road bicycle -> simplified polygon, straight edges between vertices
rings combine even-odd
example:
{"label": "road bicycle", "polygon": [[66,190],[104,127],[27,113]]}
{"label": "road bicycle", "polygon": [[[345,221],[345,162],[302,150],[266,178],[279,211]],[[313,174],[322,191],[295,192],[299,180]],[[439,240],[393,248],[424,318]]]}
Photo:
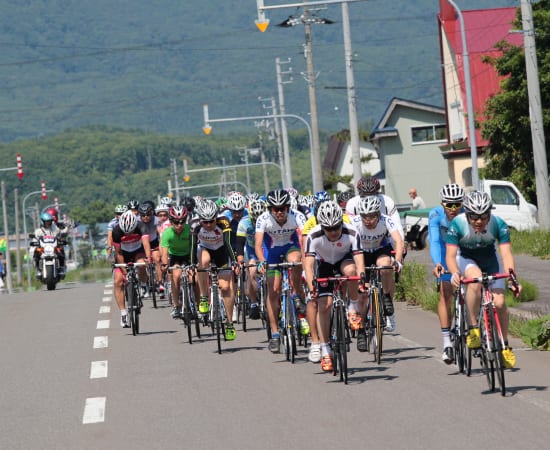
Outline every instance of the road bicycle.
{"label": "road bicycle", "polygon": [[220,271],[232,270],[225,268],[220,268],[215,265],[211,265],[208,269],[203,269],[199,268],[195,270],[199,272],[207,272],[209,277],[209,311],[207,315],[205,315],[212,330],[212,334],[216,336],[218,352],[220,355],[222,351],[221,341],[222,337],[225,342],[225,322],[227,317],[224,303],[219,286],[218,275]]}
{"label": "road bicycle", "polygon": [[236,323],[242,323],[242,328],[243,332],[247,332],[247,316],[250,311],[250,301],[248,297],[245,293],[246,277],[245,273],[250,266],[242,264],[240,268],[238,275],[235,275],[235,297],[236,319]]}
{"label": "road bicycle", "polygon": [[187,330],[189,344],[193,343],[192,329],[194,324],[196,338],[201,338],[201,321],[199,317],[195,300],[195,286],[193,277],[188,273],[188,269],[193,270],[194,266],[188,266],[184,267],[179,265],[175,265],[168,268],[169,272],[179,269],[182,270],[180,281],[180,290],[179,294],[180,306],[180,316]]}
{"label": "road bicycle", "polygon": [[[283,262],[267,265],[268,269],[273,270],[279,270],[281,273],[281,312],[279,320],[279,332],[287,361],[294,363],[297,353],[298,323],[296,309],[294,302],[291,295],[290,271],[295,267],[301,267],[301,262]],[[270,328],[269,323],[267,328]]]}
{"label": "road bicycle", "polygon": [[156,270],[154,261],[150,261],[152,262],[148,263],[146,268],[147,272],[147,288],[151,296],[152,302],[155,309],[157,308],[157,301],[156,297],[157,289],[156,274]]}
{"label": "road bicycle", "polygon": [[267,281],[265,275],[257,274],[258,292],[258,299],[260,311],[260,318],[262,326],[266,331],[268,342],[271,338],[271,328],[269,322],[267,310]]}
{"label": "road bicycle", "polygon": [[369,286],[367,294],[366,320],[364,320],[364,327],[367,343],[367,351],[373,353],[374,361],[380,365],[383,348],[383,331],[386,325],[384,310],[381,299],[383,294],[382,282],[380,272],[382,270],[393,270],[394,266],[390,265],[382,266],[373,266],[375,265],[364,268],[367,275],[367,282]]}
{"label": "road bicycle", "polygon": [[482,285],[481,292],[481,305],[479,313],[478,322],[480,328],[481,340],[481,346],[479,350],[479,355],[483,373],[485,373],[489,389],[494,393],[496,390],[496,379],[500,388],[501,395],[505,397],[506,391],[503,354],[502,353],[505,348],[504,339],[500,322],[494,302],[493,295],[492,286],[495,281],[499,279],[510,278],[511,284],[517,288],[518,284],[513,271],[509,273],[498,273],[491,275],[483,274],[479,277],[465,278],[461,279],[461,284],[479,283]]}
{"label": "road bicycle", "polygon": [[[462,285],[454,291],[454,306],[450,329],[450,338],[453,345],[456,364],[460,373],[464,373],[468,376],[471,376],[472,358],[473,351],[468,348],[466,342],[468,334],[468,320],[467,307],[465,301],[465,295],[464,288]],[[439,276],[436,280],[436,292],[439,292],[441,288],[441,279]],[[440,271],[440,275],[450,275],[449,271]]]}
{"label": "road bicycle", "polygon": [[137,268],[148,265],[144,262],[138,262],[134,263],[130,262],[128,263],[117,263],[113,264],[113,268],[121,268],[126,270],[126,275],[124,283],[124,296],[126,308],[128,313],[128,317],[132,333],[135,337],[139,333],[141,309],[143,305],[141,295],[139,278],[137,272]]}
{"label": "road bicycle", "polygon": [[330,319],[330,345],[334,356],[333,361],[333,376],[340,374],[340,380],[347,384],[348,382],[348,373],[347,354],[350,350],[351,336],[347,315],[346,300],[343,294],[343,284],[347,281],[358,281],[362,278],[358,276],[332,276],[334,277],[317,278],[314,282],[314,287],[328,283],[332,290],[332,303]]}

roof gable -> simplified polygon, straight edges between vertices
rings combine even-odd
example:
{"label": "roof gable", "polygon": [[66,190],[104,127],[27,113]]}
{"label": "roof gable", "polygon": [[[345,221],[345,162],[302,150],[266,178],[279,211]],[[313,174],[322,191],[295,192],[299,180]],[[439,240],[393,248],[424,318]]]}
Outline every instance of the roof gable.
{"label": "roof gable", "polygon": [[380,119],[373,129],[371,136],[385,130],[394,130],[394,127],[388,127],[388,123],[394,112],[397,107],[400,106],[413,109],[431,112],[438,114],[444,115],[445,111],[443,108],[409,100],[406,100],[394,97],[389,103]]}

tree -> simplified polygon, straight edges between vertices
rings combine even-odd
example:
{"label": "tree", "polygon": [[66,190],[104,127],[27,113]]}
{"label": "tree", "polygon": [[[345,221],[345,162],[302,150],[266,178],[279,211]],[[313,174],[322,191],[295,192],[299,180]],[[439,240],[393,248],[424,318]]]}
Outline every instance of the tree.
{"label": "tree", "polygon": [[[529,113],[529,107],[524,52],[522,47],[517,47],[503,41],[495,46],[503,51],[502,57],[494,58],[487,58],[486,62],[494,66],[498,74],[505,77],[501,83],[502,91],[487,100],[485,113],[486,119],[482,126],[482,134],[490,143],[486,150],[486,168],[482,170],[483,175],[489,178],[505,178],[514,182],[532,202],[536,202],[536,195]],[[536,43],[545,136],[549,136],[550,128],[550,32],[550,0],[542,0],[533,5],[533,14],[536,37]],[[520,8],[518,8],[513,28],[522,29]]]}

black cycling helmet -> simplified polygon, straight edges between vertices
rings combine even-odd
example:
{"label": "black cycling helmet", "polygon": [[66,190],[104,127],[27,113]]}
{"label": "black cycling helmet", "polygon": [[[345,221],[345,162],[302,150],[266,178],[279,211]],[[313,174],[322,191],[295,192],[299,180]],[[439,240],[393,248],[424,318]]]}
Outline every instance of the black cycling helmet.
{"label": "black cycling helmet", "polygon": [[139,205],[138,210],[139,214],[141,215],[145,215],[152,214],[154,211],[154,204],[150,201],[144,201]]}
{"label": "black cycling helmet", "polygon": [[275,190],[271,191],[267,194],[266,204],[267,202],[268,207],[275,207],[290,206],[290,196],[287,191],[282,189]]}
{"label": "black cycling helmet", "polygon": [[338,204],[342,207],[343,206],[353,197],[354,197],[354,193],[351,191],[346,191],[344,192],[340,192],[337,196],[337,200]]}
{"label": "black cycling helmet", "polygon": [[186,208],[188,212],[192,213],[194,210],[196,206],[196,204],[195,200],[191,197],[184,197],[180,202],[180,206],[182,206]]}
{"label": "black cycling helmet", "polygon": [[129,200],[127,204],[128,209],[130,210],[134,210],[138,209],[139,205],[139,202],[136,200]]}

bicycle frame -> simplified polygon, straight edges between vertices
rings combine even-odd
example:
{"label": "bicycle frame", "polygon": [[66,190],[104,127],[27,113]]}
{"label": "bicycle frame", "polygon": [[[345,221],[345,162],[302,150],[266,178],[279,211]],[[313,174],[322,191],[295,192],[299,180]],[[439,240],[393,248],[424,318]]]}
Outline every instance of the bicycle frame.
{"label": "bicycle frame", "polygon": [[134,263],[130,262],[128,263],[121,263],[113,264],[113,268],[122,268],[126,270],[126,276],[124,282],[124,296],[133,336],[139,334],[139,326],[140,322],[139,318],[141,313],[142,302],[140,289],[139,278],[137,272],[137,267],[147,266],[147,263],[143,262]]}

